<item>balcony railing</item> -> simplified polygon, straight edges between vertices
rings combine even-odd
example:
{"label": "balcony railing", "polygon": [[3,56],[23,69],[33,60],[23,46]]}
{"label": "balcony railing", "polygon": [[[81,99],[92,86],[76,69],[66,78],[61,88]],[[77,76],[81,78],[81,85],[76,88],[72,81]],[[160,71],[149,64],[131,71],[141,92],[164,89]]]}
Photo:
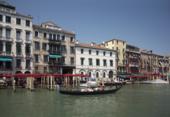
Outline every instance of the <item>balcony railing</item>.
{"label": "balcony railing", "polygon": [[49,66],[56,66],[61,65],[65,65],[65,63],[61,62],[49,62]]}
{"label": "balcony railing", "polygon": [[4,37],[0,36],[0,40],[11,41],[14,39],[10,37]]}
{"label": "balcony railing", "polygon": [[17,69],[21,70],[22,68],[22,66],[16,66],[16,70]]}
{"label": "balcony railing", "polygon": [[24,68],[30,70],[31,68],[31,66],[27,66]]}
{"label": "balcony railing", "polygon": [[26,53],[25,57],[26,56],[27,57],[31,57],[31,53]]}
{"label": "balcony railing", "polygon": [[62,54],[62,52],[61,51],[49,50],[49,53],[52,54]]}
{"label": "balcony railing", "polygon": [[16,38],[16,42],[22,42],[24,41],[20,38]]}
{"label": "balcony railing", "polygon": [[0,55],[7,56],[12,56],[12,52],[10,51],[5,51],[7,52],[1,51],[0,50]]}
{"label": "balcony railing", "polygon": [[31,43],[31,39],[30,38],[26,38],[25,42],[27,43]]}
{"label": "balcony railing", "polygon": [[3,72],[9,71],[7,72],[12,71],[14,70],[12,68],[0,67],[0,72],[5,73]]}
{"label": "balcony railing", "polygon": [[16,55],[21,56],[22,54],[22,52],[16,52]]}

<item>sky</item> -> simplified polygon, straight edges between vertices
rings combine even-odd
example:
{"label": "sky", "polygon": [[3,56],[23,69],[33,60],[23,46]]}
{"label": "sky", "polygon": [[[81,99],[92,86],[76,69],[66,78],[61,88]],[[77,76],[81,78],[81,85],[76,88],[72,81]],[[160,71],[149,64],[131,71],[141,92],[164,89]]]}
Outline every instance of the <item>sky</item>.
{"label": "sky", "polygon": [[118,39],[125,40],[129,44],[134,45],[143,49],[153,50],[154,53],[165,55],[170,55],[170,0],[6,0],[10,3],[15,6],[18,12],[21,13],[33,16],[33,24],[40,24],[46,21],[52,21],[67,30],[72,31],[76,33],[76,39],[81,42],[88,43],[92,42],[101,43],[108,40],[114,39]]}

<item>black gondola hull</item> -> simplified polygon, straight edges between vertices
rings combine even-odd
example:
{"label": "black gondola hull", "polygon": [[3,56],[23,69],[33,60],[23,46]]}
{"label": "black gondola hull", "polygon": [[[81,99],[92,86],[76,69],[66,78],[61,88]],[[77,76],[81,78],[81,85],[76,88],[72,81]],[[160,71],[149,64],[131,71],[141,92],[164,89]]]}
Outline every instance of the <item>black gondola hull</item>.
{"label": "black gondola hull", "polygon": [[116,87],[118,88],[108,90],[104,90],[90,91],[92,92],[88,91],[82,91],[84,92],[80,91],[71,91],[63,90],[59,90],[59,92],[63,94],[76,95],[92,95],[103,94],[107,94],[114,93],[120,89],[122,87]]}

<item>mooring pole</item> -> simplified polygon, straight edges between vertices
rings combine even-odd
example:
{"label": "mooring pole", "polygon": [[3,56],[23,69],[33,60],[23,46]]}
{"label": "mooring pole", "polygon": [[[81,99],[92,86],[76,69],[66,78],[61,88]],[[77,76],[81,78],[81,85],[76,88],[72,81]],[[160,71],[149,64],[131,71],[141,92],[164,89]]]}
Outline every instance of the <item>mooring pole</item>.
{"label": "mooring pole", "polygon": [[52,90],[53,89],[53,85],[52,76],[50,78],[50,89]]}
{"label": "mooring pole", "polygon": [[13,91],[16,91],[16,83],[15,85],[16,82],[14,77],[12,78],[13,80],[12,81]]}

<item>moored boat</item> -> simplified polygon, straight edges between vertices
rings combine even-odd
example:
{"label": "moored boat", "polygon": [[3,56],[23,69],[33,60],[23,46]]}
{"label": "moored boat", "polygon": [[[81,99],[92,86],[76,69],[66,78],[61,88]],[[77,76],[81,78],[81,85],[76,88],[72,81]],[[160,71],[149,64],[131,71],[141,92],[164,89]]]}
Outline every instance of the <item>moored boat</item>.
{"label": "moored boat", "polygon": [[141,81],[138,83],[147,84],[169,84],[169,81],[167,81],[160,79],[156,79],[154,80],[149,80]]}
{"label": "moored boat", "polygon": [[78,95],[91,95],[102,94],[106,94],[113,93],[119,90],[122,86],[123,85],[115,85],[113,86],[108,86],[102,87],[90,88],[86,87],[88,88],[79,88],[81,87],[75,88],[70,87],[68,88],[64,87],[60,87],[59,92],[63,94]]}

